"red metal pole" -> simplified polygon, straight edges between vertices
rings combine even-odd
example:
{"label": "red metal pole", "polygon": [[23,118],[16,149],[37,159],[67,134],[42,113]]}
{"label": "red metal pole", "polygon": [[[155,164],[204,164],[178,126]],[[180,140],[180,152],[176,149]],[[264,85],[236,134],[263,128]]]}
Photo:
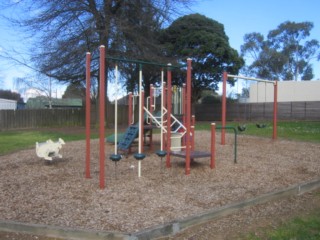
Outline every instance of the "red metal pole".
{"label": "red metal pole", "polygon": [[274,97],[273,114],[273,138],[274,140],[277,139],[277,104],[278,86],[277,81],[275,81],[274,86]]}
{"label": "red metal pole", "polygon": [[187,60],[187,74],[186,95],[187,99],[186,106],[186,159],[185,174],[188,175],[190,174],[190,158],[191,150],[190,135],[191,123],[190,125],[191,117],[191,69],[192,61],[189,57]]}
{"label": "red metal pole", "polygon": [[100,82],[99,103],[99,113],[100,111],[99,120],[99,133],[100,137],[99,141],[100,159],[100,189],[104,189],[105,187],[105,144],[104,146],[105,138],[105,46],[101,45],[100,48]]}
{"label": "red metal pole", "polygon": [[130,126],[131,125],[133,121],[132,116],[133,112],[131,111],[133,111],[132,100],[133,97],[132,92],[129,92],[128,95],[128,116],[129,114],[128,119],[128,126]]}
{"label": "red metal pole", "polygon": [[170,160],[171,144],[171,121],[172,103],[172,80],[171,67],[170,69],[171,64],[168,64],[167,77],[167,102],[166,100],[167,108],[167,139],[166,148],[167,146],[166,164],[167,168],[170,168],[171,166]]}
{"label": "red metal pole", "polygon": [[211,157],[210,168],[213,169],[215,168],[215,147],[216,137],[215,139],[216,132],[216,128],[215,123],[211,123]]}
{"label": "red metal pole", "polygon": [[223,74],[223,86],[222,103],[222,121],[221,138],[221,145],[225,145],[225,128],[224,128],[226,125],[226,90],[227,76],[227,72],[224,71]]}
{"label": "red metal pole", "polygon": [[91,68],[90,70],[91,62],[91,56],[90,52],[87,52],[86,55],[86,163],[85,176],[86,178],[90,178],[90,123],[91,105],[90,91],[91,85]]}

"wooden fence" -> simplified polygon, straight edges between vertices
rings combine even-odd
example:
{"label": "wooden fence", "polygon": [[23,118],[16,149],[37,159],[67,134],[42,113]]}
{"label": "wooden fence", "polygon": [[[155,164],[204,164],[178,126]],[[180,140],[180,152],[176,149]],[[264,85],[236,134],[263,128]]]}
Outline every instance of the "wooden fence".
{"label": "wooden fence", "polygon": [[[42,127],[55,127],[78,126],[85,126],[85,108],[81,109],[31,109],[9,110],[0,110],[0,131],[4,130],[17,129],[26,129]],[[128,106],[118,106],[118,121],[119,125],[128,125]],[[114,127],[114,105],[110,104],[106,104],[106,127]],[[98,106],[92,104],[91,111],[91,125],[95,127],[98,123]],[[137,107],[135,117],[137,118]]]}
{"label": "wooden fence", "polygon": [[47,127],[70,126],[80,126],[84,125],[85,118],[84,117],[84,111],[81,109],[23,109],[19,110],[0,110],[0,130],[21,129],[43,127]]}
{"label": "wooden fence", "polygon": [[[25,109],[23,110],[0,110],[0,131],[14,129],[23,129],[43,127],[85,126],[85,109]],[[273,116],[273,103],[260,103],[256,104],[252,103],[227,103],[227,121],[240,121],[271,120]],[[285,102],[283,103],[278,103],[278,120],[301,120],[320,121],[320,102]],[[221,121],[221,104],[216,103],[214,104],[197,104],[193,106],[193,112],[195,115],[197,121]],[[128,124],[128,105],[122,105],[118,107],[118,124],[124,126]],[[106,127],[112,128],[114,125],[114,105],[110,104],[106,104]],[[91,125],[94,126],[98,124],[98,106],[92,106],[91,111]],[[136,106],[135,122],[137,122],[138,113],[137,115],[138,108]]]}
{"label": "wooden fence", "polygon": [[[271,120],[273,117],[273,103],[227,103],[227,121],[235,121],[240,120],[245,121],[245,120],[249,121],[262,120]],[[301,120],[320,121],[320,102],[279,102],[278,105],[278,115],[277,113],[278,120]],[[196,117],[197,121],[221,121],[221,103],[215,103],[213,104],[198,104],[194,106],[194,113]]]}

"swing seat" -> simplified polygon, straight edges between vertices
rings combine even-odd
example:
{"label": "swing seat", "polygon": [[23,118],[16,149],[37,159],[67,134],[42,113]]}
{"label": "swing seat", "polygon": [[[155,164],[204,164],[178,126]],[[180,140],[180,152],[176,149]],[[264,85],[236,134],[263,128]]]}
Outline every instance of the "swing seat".
{"label": "swing seat", "polygon": [[136,153],[135,155],[134,153],[134,158],[139,161],[143,160],[146,156],[145,154],[141,153]]}
{"label": "swing seat", "polygon": [[256,124],[257,128],[266,128],[267,125],[263,123],[258,123]]}
{"label": "swing seat", "polygon": [[237,126],[238,131],[242,132],[246,130],[246,125],[238,125],[238,128]]}
{"label": "swing seat", "polygon": [[166,156],[167,152],[162,150],[158,150],[156,153],[158,156],[162,158]]}
{"label": "swing seat", "polygon": [[112,154],[109,159],[113,161],[114,162],[116,162],[122,159],[122,156],[119,154]]}

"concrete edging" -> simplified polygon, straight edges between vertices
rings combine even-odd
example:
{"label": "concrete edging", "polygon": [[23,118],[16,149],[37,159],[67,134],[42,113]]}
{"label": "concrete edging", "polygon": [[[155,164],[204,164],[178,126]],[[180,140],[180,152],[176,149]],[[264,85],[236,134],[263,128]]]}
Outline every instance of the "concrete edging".
{"label": "concrete edging", "polygon": [[218,209],[214,209],[183,219],[179,219],[166,224],[160,225],[137,232],[133,233],[122,233],[99,231],[79,229],[65,228],[61,227],[44,225],[23,223],[11,221],[0,220],[0,230],[12,232],[21,232],[30,234],[43,235],[50,237],[85,240],[83,239],[98,240],[106,239],[115,240],[135,240],[152,239],[166,236],[173,235],[189,227],[196,225],[228,215],[246,207],[252,206],[283,198],[302,194],[320,188],[320,178],[306,183],[295,185],[285,189],[265,194],[258,197],[235,203],[224,206]]}
{"label": "concrete edging", "polygon": [[116,240],[130,240],[132,239],[128,234],[109,232],[91,230],[79,229],[66,228],[62,227],[38,224],[33,224],[9,221],[0,220],[0,231],[16,232],[47,236],[49,237],[64,238],[72,240],[72,239],[79,240],[88,240],[86,239],[95,240],[109,239]]}

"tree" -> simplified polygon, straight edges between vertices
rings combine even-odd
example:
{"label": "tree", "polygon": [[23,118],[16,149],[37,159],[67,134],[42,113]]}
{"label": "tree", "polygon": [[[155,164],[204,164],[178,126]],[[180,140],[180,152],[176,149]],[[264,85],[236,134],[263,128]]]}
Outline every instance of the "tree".
{"label": "tree", "polygon": [[[244,64],[243,59],[239,56],[237,51],[230,47],[227,36],[224,30],[224,26],[220,23],[216,21],[199,14],[191,14],[179,18],[175,21],[166,29],[162,33],[161,41],[164,47],[164,51],[165,55],[176,58],[177,63],[184,63],[188,57],[192,59],[192,87],[193,101],[197,101],[201,96],[201,91],[208,89],[218,90],[218,84],[221,80],[223,70],[236,74]],[[173,80],[180,84],[179,81],[184,80],[184,75],[180,72],[180,78]]]}
{"label": "tree", "polygon": [[85,100],[86,90],[84,86],[81,84],[79,83],[69,84],[65,91],[62,97],[63,98],[80,98],[84,100]]}
{"label": "tree", "polygon": [[11,100],[15,100],[19,103],[23,103],[24,102],[23,99],[19,93],[13,92],[9,90],[6,90],[0,89],[0,98],[8,99]]}
{"label": "tree", "polygon": [[86,90],[84,86],[80,84],[76,84],[76,83],[74,84],[70,84],[66,89],[62,97],[63,98],[85,98],[85,94],[86,94],[85,90]]}
{"label": "tree", "polygon": [[17,78],[14,80],[16,85],[19,89],[19,92],[22,92],[26,94],[31,91],[34,93],[31,95],[43,96],[48,99],[50,110],[52,107],[52,88],[54,84],[54,80],[50,77],[40,74],[35,74],[37,75],[31,78],[25,77],[27,78]]}
{"label": "tree", "polygon": [[[107,56],[117,56],[142,59],[147,58],[156,58],[157,51],[154,51],[154,35],[157,29],[164,24],[169,21],[171,15],[179,6],[188,4],[189,0],[158,1],[146,0],[139,0],[135,1],[125,0],[52,0],[48,1],[38,0],[21,0],[19,1],[9,2],[14,6],[24,8],[24,13],[20,19],[14,19],[18,25],[25,27],[32,37],[36,37],[33,49],[31,49],[32,55],[30,59],[34,68],[40,73],[58,80],[58,81],[75,83],[84,81],[85,77],[85,52],[90,51],[92,54],[92,81],[95,86],[99,77],[98,47],[105,44]],[[130,64],[122,65],[123,72],[133,72],[129,70]],[[107,71],[113,67],[110,62],[107,62]]]}
{"label": "tree", "polygon": [[241,55],[249,59],[250,65],[246,66],[245,71],[251,75],[262,78],[284,80],[294,79],[309,80],[313,78],[313,70],[310,61],[313,59],[319,58],[319,50],[320,46],[318,41],[314,39],[307,40],[313,27],[312,22],[305,22],[297,23],[288,21],[279,25],[278,28],[269,32],[266,39],[259,33],[249,33],[244,36],[244,43],[241,47]]}

